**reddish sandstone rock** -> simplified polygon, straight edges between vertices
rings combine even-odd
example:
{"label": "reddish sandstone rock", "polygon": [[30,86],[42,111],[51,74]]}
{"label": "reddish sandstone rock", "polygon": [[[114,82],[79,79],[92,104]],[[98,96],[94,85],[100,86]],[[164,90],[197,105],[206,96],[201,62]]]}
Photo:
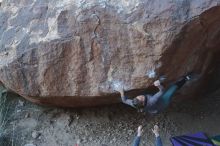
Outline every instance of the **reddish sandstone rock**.
{"label": "reddish sandstone rock", "polygon": [[[199,73],[203,76],[209,74],[214,59],[216,61],[219,53],[220,31],[220,0],[204,0],[194,1],[182,0],[178,1],[140,0],[127,1],[105,0],[101,1],[97,0],[86,1],[74,0],[63,0],[65,1],[54,0],[47,2],[43,0],[13,0],[9,2],[5,0],[1,3],[0,24],[0,34],[1,38],[0,45],[0,80],[6,87],[30,100],[34,102],[63,106],[86,106],[111,103],[119,101],[117,96],[114,96],[116,86],[123,86],[126,90],[141,89],[149,85],[161,74],[165,74],[170,81],[174,80],[189,71],[195,71]],[[203,78],[198,82],[198,86],[202,85],[208,78]],[[187,93],[196,88],[186,89]]]}

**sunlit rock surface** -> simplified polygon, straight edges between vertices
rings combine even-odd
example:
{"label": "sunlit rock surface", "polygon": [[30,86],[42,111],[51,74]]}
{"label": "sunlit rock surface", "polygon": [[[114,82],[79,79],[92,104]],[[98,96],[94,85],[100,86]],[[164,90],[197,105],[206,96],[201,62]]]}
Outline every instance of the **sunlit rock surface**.
{"label": "sunlit rock surface", "polygon": [[[195,71],[203,76],[210,74],[214,71],[216,67],[212,65],[213,61],[218,62],[220,39],[220,0],[195,0],[191,1],[187,0],[120,0],[122,1],[114,0],[52,0],[48,1],[42,0],[4,0],[1,2],[0,17],[0,80],[6,87],[30,100],[34,102],[63,106],[86,106],[119,102],[118,97],[113,95],[115,88],[123,86],[125,90],[140,89],[144,88],[151,84],[160,75],[166,75],[169,80],[173,80],[189,71]],[[199,84],[202,85],[208,78],[202,79]]]}

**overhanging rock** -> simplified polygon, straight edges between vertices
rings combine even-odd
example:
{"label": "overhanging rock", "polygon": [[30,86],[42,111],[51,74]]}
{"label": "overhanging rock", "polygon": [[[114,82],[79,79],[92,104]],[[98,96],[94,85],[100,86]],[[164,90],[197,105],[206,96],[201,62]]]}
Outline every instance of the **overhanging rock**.
{"label": "overhanging rock", "polygon": [[[166,75],[168,79],[173,80],[189,71],[195,71],[199,73],[203,76],[207,74],[215,57],[219,52],[218,48],[220,35],[220,10],[219,6],[220,0],[207,0],[193,1],[183,0],[177,1],[141,0],[123,1],[93,0],[89,1],[71,0],[54,0],[46,2],[43,0],[13,0],[9,1],[3,0],[1,5],[0,20],[0,34],[1,38],[0,45],[0,79],[6,87],[34,102],[48,104],[63,106],[86,106],[111,103],[119,101],[117,96],[114,96],[116,86],[123,86],[126,90],[141,89],[146,87],[152,83],[158,76],[162,74]],[[197,83],[199,86],[205,84],[203,79]]]}

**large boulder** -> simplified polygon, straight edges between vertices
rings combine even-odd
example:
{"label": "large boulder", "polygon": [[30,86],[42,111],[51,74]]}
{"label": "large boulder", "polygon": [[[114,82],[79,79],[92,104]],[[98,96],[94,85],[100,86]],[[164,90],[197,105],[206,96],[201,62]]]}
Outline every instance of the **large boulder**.
{"label": "large boulder", "polygon": [[[1,2],[0,23],[0,80],[6,87],[28,99],[39,103],[50,104],[62,106],[86,106],[118,102],[118,96],[114,96],[114,89],[121,85],[127,90],[142,89],[151,84],[158,76],[162,74],[166,75],[168,79],[174,80],[188,71],[195,71],[202,76],[206,76],[210,71],[213,61],[219,56],[220,32],[220,0],[179,0],[175,1],[165,0],[101,0],[62,0],[52,0],[48,1],[42,0],[4,0]],[[202,80],[198,83],[202,85],[206,79]]]}

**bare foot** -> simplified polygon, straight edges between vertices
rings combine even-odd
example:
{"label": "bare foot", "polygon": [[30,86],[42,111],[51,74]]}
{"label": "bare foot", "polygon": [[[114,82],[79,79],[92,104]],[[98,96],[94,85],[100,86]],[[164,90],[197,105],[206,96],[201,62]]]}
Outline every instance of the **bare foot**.
{"label": "bare foot", "polygon": [[155,135],[157,138],[159,135],[159,128],[157,124],[156,126],[155,124],[154,129],[152,129],[152,131]]}
{"label": "bare foot", "polygon": [[137,136],[141,136],[143,132],[143,129],[141,128],[143,128],[141,124],[138,128],[137,134],[138,132]]}

